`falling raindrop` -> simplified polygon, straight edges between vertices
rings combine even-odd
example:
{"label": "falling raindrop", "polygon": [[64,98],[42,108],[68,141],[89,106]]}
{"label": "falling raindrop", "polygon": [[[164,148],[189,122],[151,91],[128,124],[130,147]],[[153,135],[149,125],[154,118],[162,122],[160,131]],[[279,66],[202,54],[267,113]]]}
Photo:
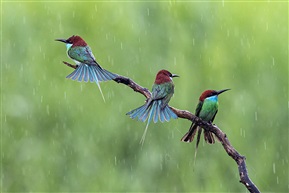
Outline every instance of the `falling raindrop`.
{"label": "falling raindrop", "polygon": [[58,28],[59,26],[59,31],[63,32],[62,21],[61,15],[59,13],[58,16],[59,24]]}
{"label": "falling raindrop", "polygon": [[273,172],[275,175],[276,172],[275,163],[273,163]]}
{"label": "falling raindrop", "polygon": [[47,116],[48,115],[50,115],[49,106],[48,104],[46,107]]}
{"label": "falling raindrop", "polygon": [[227,30],[227,36],[230,37],[230,30]]}
{"label": "falling raindrop", "polygon": [[257,122],[258,119],[257,112],[255,112],[255,119]]}
{"label": "falling raindrop", "polygon": [[267,146],[265,141],[264,144],[264,149],[267,150]]}

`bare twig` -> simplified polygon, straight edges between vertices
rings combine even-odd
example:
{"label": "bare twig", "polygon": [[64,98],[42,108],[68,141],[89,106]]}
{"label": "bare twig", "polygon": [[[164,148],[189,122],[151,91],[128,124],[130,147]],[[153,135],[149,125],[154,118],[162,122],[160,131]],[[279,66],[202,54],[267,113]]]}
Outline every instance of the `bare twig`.
{"label": "bare twig", "polygon": [[77,65],[73,65],[64,61],[63,62],[64,64],[72,68],[76,69],[78,66]]}
{"label": "bare twig", "polygon": [[[220,130],[216,125],[213,125],[201,120],[201,119],[194,115],[190,112],[185,110],[180,110],[173,107],[170,107],[179,118],[188,119],[186,120],[192,121],[199,126],[200,126],[204,129],[214,133],[223,146],[228,155],[234,159],[238,166],[239,174],[240,178],[240,182],[245,185],[249,192],[253,193],[257,193],[261,192],[258,189],[251,180],[248,175],[247,168],[246,170],[245,156],[240,155],[234,148],[230,143],[225,133]],[[143,87],[139,85],[129,78],[125,77],[119,75],[118,77],[114,79],[115,82],[124,84],[130,87],[131,88],[135,91],[145,96],[147,99],[151,97],[151,93],[148,89]],[[72,68],[76,69],[77,67],[78,66],[74,65],[64,62],[63,63]]]}

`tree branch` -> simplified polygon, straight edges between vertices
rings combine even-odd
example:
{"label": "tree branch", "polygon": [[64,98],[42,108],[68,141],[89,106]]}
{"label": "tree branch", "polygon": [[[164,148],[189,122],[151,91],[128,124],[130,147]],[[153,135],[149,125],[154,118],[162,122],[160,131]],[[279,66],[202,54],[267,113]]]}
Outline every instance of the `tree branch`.
{"label": "tree branch", "polygon": [[[188,119],[186,120],[192,121],[204,129],[214,133],[223,146],[223,147],[229,156],[233,159],[234,159],[238,166],[239,174],[240,178],[240,182],[245,185],[249,192],[254,193],[260,193],[260,192],[256,186],[251,180],[248,175],[248,174],[245,161],[246,158],[238,153],[230,143],[225,133],[222,131],[216,126],[201,120],[201,119],[194,115],[190,112],[185,110],[180,110],[173,107],[170,107],[179,118]],[[143,87],[139,85],[129,78],[125,77],[119,75],[118,77],[114,79],[115,82],[124,84],[128,86],[134,90],[134,91],[139,93],[145,96],[147,99],[151,97],[151,93],[148,89]],[[76,69],[79,66],[70,64],[64,61],[63,63],[72,68]]]}
{"label": "tree branch", "polygon": [[151,97],[151,92],[146,88],[142,87],[129,78],[123,77],[124,76],[119,76],[113,80],[115,81],[115,82],[124,84],[128,86],[134,90],[136,92],[138,92],[144,95],[147,99]]}

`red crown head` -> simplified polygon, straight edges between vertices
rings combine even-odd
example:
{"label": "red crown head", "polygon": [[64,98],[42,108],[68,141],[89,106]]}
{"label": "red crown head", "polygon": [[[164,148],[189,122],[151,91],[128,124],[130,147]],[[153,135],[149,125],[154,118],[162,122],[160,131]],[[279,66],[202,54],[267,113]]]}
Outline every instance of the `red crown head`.
{"label": "red crown head", "polygon": [[173,77],[179,77],[179,76],[175,74],[171,74],[169,71],[165,70],[161,70],[157,73],[155,81],[155,84],[160,84],[168,82],[171,82]]}
{"label": "red crown head", "polygon": [[207,90],[202,93],[199,99],[201,101],[203,101],[207,98],[211,96],[219,95],[220,94],[226,91],[231,90],[229,89],[224,89],[222,90],[217,91],[215,90]]}
{"label": "red crown head", "polygon": [[74,35],[70,37],[66,40],[66,43],[70,43],[73,44],[73,48],[75,46],[87,46],[87,44],[81,37],[76,35],[76,36]]}
{"label": "red crown head", "polygon": [[201,101],[203,101],[208,97],[212,96],[216,94],[216,91],[214,90],[205,90],[201,95],[199,99]]}
{"label": "red crown head", "polygon": [[87,46],[86,42],[79,36],[76,36],[74,35],[72,36],[67,39],[56,39],[56,41],[58,41],[68,44],[72,44],[72,47],[77,46]]}

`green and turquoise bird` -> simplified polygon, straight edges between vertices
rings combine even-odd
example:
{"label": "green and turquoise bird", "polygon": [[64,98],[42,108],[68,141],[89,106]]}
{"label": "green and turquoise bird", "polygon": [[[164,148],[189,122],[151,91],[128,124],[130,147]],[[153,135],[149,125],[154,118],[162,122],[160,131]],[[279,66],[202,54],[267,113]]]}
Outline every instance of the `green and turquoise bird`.
{"label": "green and turquoise bird", "polygon": [[56,39],[56,41],[59,41],[65,43],[67,48],[67,53],[68,57],[72,59],[77,65],[77,68],[70,74],[65,78],[70,78],[73,80],[83,81],[88,82],[88,81],[96,83],[101,93],[103,100],[105,100],[100,86],[99,82],[111,80],[117,77],[118,75],[108,71],[103,68],[97,63],[93,54],[90,47],[87,44],[80,36],[76,36],[74,35],[67,39]]}
{"label": "green and turquoise bird", "polygon": [[[219,95],[224,92],[229,90],[231,89],[225,89],[220,91],[212,90],[207,90],[202,93],[199,99],[199,102],[196,109],[195,114],[198,117],[207,122],[212,123],[218,111],[218,95]],[[188,132],[182,137],[181,141],[186,142],[192,142],[197,131],[198,131],[198,133],[196,145],[196,153],[200,139],[200,137],[203,129],[194,123],[192,123]],[[205,130],[204,131],[204,138],[207,143],[211,144],[215,143],[214,137],[212,132]]]}
{"label": "green and turquoise bird", "polygon": [[152,94],[151,98],[148,99],[144,105],[127,113],[132,119],[139,118],[137,119],[143,122],[147,120],[147,124],[143,135],[141,141],[141,145],[144,142],[147,130],[149,124],[152,120],[156,123],[159,119],[161,122],[168,121],[172,118],[176,120],[177,116],[177,115],[172,111],[168,105],[169,102],[174,93],[174,85],[172,79],[174,77],[179,77],[179,76],[175,74],[171,74],[169,71],[165,70],[161,70],[157,73],[156,78],[154,84],[152,88]]}

